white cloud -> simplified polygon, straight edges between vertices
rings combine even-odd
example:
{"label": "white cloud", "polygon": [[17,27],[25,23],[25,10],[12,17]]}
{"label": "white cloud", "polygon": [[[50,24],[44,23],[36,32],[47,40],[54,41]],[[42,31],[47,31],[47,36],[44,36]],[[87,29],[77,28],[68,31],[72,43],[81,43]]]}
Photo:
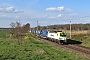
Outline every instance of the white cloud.
{"label": "white cloud", "polygon": [[62,17],[62,14],[60,14],[56,17]]}
{"label": "white cloud", "polygon": [[51,8],[46,8],[47,11],[52,11],[56,10],[56,8],[50,7]]}
{"label": "white cloud", "polygon": [[79,14],[71,13],[73,14],[69,14],[69,16],[77,16]]}
{"label": "white cloud", "polygon": [[1,14],[0,17],[1,18],[10,18],[11,16],[5,14]]}
{"label": "white cloud", "polygon": [[17,9],[12,6],[11,6],[4,8],[0,7],[0,12],[9,13],[20,13],[24,11]]}
{"label": "white cloud", "polygon": [[15,8],[12,6],[6,8],[6,12],[18,13],[23,12],[22,10],[19,10]]}
{"label": "white cloud", "polygon": [[7,11],[11,11],[14,10],[14,7],[10,6],[12,7],[7,7],[6,9]]}
{"label": "white cloud", "polygon": [[60,6],[58,7],[52,7],[46,8],[46,11],[60,11],[71,12],[73,10],[63,7],[65,6]]}
{"label": "white cloud", "polygon": [[66,7],[65,12],[71,12],[72,10],[67,8]]}
{"label": "white cloud", "polygon": [[60,11],[64,10],[64,6],[61,6],[56,8],[54,7],[46,8],[47,11]]}
{"label": "white cloud", "polygon": [[19,16],[15,16],[15,18],[19,18]]}
{"label": "white cloud", "polygon": [[59,11],[60,11],[64,10],[64,6],[61,6],[56,9]]}

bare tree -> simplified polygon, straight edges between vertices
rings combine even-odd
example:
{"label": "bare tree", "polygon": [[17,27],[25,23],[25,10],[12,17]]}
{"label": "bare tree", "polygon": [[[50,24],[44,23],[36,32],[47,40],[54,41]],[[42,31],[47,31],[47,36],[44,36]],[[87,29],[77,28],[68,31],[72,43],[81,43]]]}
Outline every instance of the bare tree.
{"label": "bare tree", "polygon": [[28,22],[27,24],[22,26],[22,30],[24,31],[21,32],[25,33],[28,33],[30,30],[30,24]]}
{"label": "bare tree", "polygon": [[13,37],[15,25],[14,21],[13,23],[12,21],[10,25],[12,29],[11,28],[11,33]]}
{"label": "bare tree", "polygon": [[25,25],[21,26],[20,22],[16,22],[16,23],[11,22],[10,26],[12,27],[13,31],[12,31],[15,37],[18,38],[18,43],[22,45],[22,38],[25,34],[26,36],[26,32],[27,34],[30,29],[30,24],[28,23]]}
{"label": "bare tree", "polygon": [[15,23],[13,22],[11,22],[10,26],[13,28],[15,28]]}

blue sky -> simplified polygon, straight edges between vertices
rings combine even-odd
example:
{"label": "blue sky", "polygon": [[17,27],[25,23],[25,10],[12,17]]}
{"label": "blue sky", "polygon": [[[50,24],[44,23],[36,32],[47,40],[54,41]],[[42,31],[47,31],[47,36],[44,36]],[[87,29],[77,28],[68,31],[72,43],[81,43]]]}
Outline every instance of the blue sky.
{"label": "blue sky", "polygon": [[69,24],[71,20],[71,23],[90,23],[90,0],[0,0],[0,28],[3,27],[10,27],[10,23],[12,22],[16,22],[17,21],[21,23],[23,25],[27,23],[30,23],[31,27],[35,27],[36,25],[37,20],[39,22],[37,23],[41,26],[51,25],[56,24]]}

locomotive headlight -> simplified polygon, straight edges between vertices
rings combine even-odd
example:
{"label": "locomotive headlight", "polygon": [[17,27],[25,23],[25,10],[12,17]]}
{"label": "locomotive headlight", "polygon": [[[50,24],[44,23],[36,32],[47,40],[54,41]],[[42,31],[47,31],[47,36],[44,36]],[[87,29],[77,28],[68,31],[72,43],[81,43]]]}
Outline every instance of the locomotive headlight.
{"label": "locomotive headlight", "polygon": [[63,39],[66,40],[66,37]]}
{"label": "locomotive headlight", "polygon": [[64,37],[58,39],[62,40],[66,40],[66,38]]}

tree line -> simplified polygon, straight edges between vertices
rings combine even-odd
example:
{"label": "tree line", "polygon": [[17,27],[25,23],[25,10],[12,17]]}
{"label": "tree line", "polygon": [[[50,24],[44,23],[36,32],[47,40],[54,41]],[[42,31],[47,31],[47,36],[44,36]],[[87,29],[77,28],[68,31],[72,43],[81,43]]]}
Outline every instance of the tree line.
{"label": "tree line", "polygon": [[[51,25],[43,26],[38,26],[38,29],[43,29],[41,30],[46,29],[52,29],[61,30],[59,29],[64,30],[70,30],[70,24],[59,24],[55,25]],[[85,30],[90,30],[90,24],[84,24],[80,23],[82,24],[71,24],[72,31],[73,30],[80,30],[78,31]],[[36,26],[35,29],[37,28]]]}

